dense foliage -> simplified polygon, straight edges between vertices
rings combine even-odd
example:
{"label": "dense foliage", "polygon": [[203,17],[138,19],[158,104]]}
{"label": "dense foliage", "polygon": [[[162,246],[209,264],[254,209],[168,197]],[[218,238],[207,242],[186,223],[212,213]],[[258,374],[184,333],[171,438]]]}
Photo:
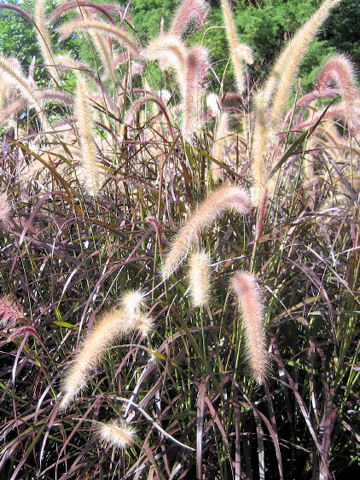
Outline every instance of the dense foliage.
{"label": "dense foliage", "polygon": [[[350,45],[359,35],[353,22],[359,14],[358,6],[344,0],[339,9],[336,0],[293,2],[268,1],[236,2],[233,17],[226,14],[227,2],[210,2],[206,22],[203,0],[185,0],[175,16],[172,1],[132,0],[128,12],[108,4],[64,5],[53,21],[48,20],[58,5],[37,0],[35,12],[32,2],[17,2],[36,22],[36,31],[22,13],[0,8],[0,85],[0,237],[0,477],[7,480],[190,479],[284,479],[323,480],[355,478],[360,460],[360,402],[359,257],[360,129],[359,90],[354,62],[342,54],[327,56],[340,46],[359,60],[359,45]],[[232,17],[236,25],[237,37],[230,39]],[[304,77],[303,90],[297,87],[299,70]],[[161,16],[164,20],[164,33],[158,37]],[[318,37],[311,43],[315,29],[322,24]],[[205,264],[191,262],[199,253]],[[35,55],[36,69],[28,67]]]}

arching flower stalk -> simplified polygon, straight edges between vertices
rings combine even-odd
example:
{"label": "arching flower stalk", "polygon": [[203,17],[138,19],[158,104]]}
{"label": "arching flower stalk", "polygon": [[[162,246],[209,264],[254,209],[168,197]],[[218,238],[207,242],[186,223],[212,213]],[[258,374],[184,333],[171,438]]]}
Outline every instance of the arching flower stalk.
{"label": "arching flower stalk", "polygon": [[166,257],[162,269],[163,279],[167,279],[179,266],[188,254],[189,248],[195,244],[201,232],[220,216],[225,210],[232,209],[239,213],[244,214],[248,212],[250,204],[248,194],[242,189],[235,185],[226,185],[220,187],[210,194],[208,198],[202,202],[197,210],[180,230],[175,238],[171,248]]}
{"label": "arching flower stalk", "polygon": [[60,78],[55,65],[53,52],[52,49],[50,37],[48,33],[45,21],[45,0],[36,0],[35,5],[35,15],[34,19],[36,23],[37,29],[37,36],[41,52],[50,76],[54,78],[57,84],[61,84]]}
{"label": "arching flower stalk", "polygon": [[65,409],[79,392],[86,385],[90,372],[98,365],[102,358],[106,349],[118,338],[129,333],[134,330],[136,330],[145,336],[149,333],[152,325],[152,319],[143,313],[141,308],[143,297],[139,291],[131,291],[124,295],[120,308],[115,308],[103,314],[99,321],[86,337],[79,351],[71,368],[67,374],[63,386],[64,396],[60,404],[60,408]]}

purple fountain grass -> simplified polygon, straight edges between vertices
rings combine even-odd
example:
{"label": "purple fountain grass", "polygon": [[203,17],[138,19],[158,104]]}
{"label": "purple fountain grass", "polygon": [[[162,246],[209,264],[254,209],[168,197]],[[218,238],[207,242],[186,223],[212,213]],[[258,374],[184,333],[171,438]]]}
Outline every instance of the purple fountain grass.
{"label": "purple fountain grass", "polygon": [[220,187],[210,194],[208,198],[202,202],[197,210],[180,230],[175,238],[171,248],[166,257],[162,269],[163,279],[167,279],[179,266],[186,257],[188,253],[190,246],[194,244],[203,229],[207,227],[220,216],[226,209],[232,209],[239,213],[244,214],[248,212],[250,204],[249,196],[244,190],[236,185],[226,185]]}
{"label": "purple fountain grass", "polygon": [[263,330],[263,304],[260,297],[260,292],[255,277],[247,272],[236,272],[231,282],[231,286],[237,300],[239,309],[242,315],[242,320],[245,332],[247,354],[253,377],[259,385],[265,383],[267,368],[267,354],[265,338]]}
{"label": "purple fountain grass", "polygon": [[1,125],[15,115],[25,108],[28,103],[27,99],[23,98],[21,98],[13,102],[5,108],[1,109],[0,114],[0,125]]}
{"label": "purple fountain grass", "polygon": [[345,55],[335,55],[328,60],[323,67],[318,77],[317,87],[320,91],[330,86],[331,82],[335,82],[339,86],[346,113],[345,116],[347,122],[350,127],[355,127],[359,122],[359,116],[356,111],[357,91],[355,69],[351,61]]}
{"label": "purple fountain grass", "polygon": [[206,2],[203,0],[184,0],[180,5],[176,12],[172,22],[168,34],[180,37],[185,31],[190,23],[191,21],[195,22],[197,28],[201,28],[201,27],[205,22],[208,8]]}
{"label": "purple fountain grass", "polygon": [[251,170],[253,181],[251,192],[252,205],[259,208],[264,198],[267,194],[268,172],[267,173],[268,167],[265,159],[267,143],[267,124],[266,117],[267,113],[266,106],[266,100],[263,91],[257,93],[255,100],[255,122],[252,141],[251,162]]}
{"label": "purple fountain grass", "polygon": [[253,204],[258,207],[266,194],[271,198],[274,193],[278,176],[274,175],[269,181],[268,170],[272,167],[265,162],[265,158],[268,147],[274,144],[277,140],[276,134],[280,129],[287,99],[294,82],[302,60],[310,43],[323,23],[329,15],[332,8],[336,6],[341,0],[325,0],[319,8],[313,15],[298,31],[281,54],[272,69],[269,77],[261,91],[256,95],[255,111],[256,117],[254,129],[252,156],[251,162],[254,181],[252,192]]}

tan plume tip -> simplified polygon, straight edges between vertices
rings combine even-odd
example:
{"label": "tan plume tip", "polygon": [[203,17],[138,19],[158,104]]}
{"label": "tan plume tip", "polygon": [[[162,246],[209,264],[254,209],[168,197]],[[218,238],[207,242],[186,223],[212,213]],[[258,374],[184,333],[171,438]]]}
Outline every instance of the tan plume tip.
{"label": "tan plume tip", "polygon": [[234,73],[236,81],[236,86],[240,94],[244,90],[245,86],[245,79],[243,69],[243,57],[239,55],[238,48],[238,43],[235,24],[231,10],[228,0],[221,0],[221,5],[226,27],[227,38],[230,50],[232,62],[234,67]]}
{"label": "tan plume tip", "polygon": [[232,209],[239,213],[244,214],[248,212],[250,205],[250,200],[248,194],[241,188],[235,185],[227,185],[220,187],[210,194],[208,198],[201,203],[197,211],[190,218],[177,234],[170,250],[165,259],[162,270],[163,279],[167,279],[179,266],[186,257],[190,246],[195,243],[202,230],[207,227],[221,215],[226,209]]}
{"label": "tan plume tip", "polygon": [[215,117],[219,116],[221,111],[220,106],[220,100],[218,95],[214,93],[211,93],[207,95],[206,100],[206,105],[212,115]]}
{"label": "tan plume tip", "polygon": [[2,74],[13,84],[15,83],[16,87],[20,90],[23,96],[35,107],[37,111],[41,111],[42,109],[39,98],[38,97],[30,82],[25,78],[21,71],[16,69],[17,68],[13,66],[14,62],[12,60],[0,55],[0,73]]}
{"label": "tan plume tip", "polygon": [[7,195],[4,193],[0,193],[0,224],[3,223],[3,225],[7,224],[8,221],[10,216],[11,208],[8,201]]}
{"label": "tan plume tip", "polygon": [[254,63],[254,59],[253,52],[252,48],[245,44],[238,44],[236,48],[237,53],[241,59],[243,59],[248,65],[252,65]]}
{"label": "tan plume tip", "polygon": [[123,449],[127,448],[134,442],[135,438],[135,430],[131,427],[125,423],[118,420],[114,420],[108,423],[98,422],[98,433],[101,439],[111,446],[119,449]]}
{"label": "tan plume tip", "polygon": [[122,295],[121,304],[125,312],[131,315],[133,315],[139,313],[144,303],[144,294],[139,290],[131,290]]}
{"label": "tan plume tip", "polygon": [[145,320],[146,316],[140,313],[136,316],[122,308],[115,308],[103,314],[98,323],[86,337],[79,352],[78,353],[72,366],[66,376],[63,385],[64,396],[60,405],[60,409],[65,409],[79,392],[86,385],[90,371],[98,365],[102,358],[107,347],[109,347],[117,338],[127,334],[136,329],[145,334],[151,329],[151,320]]}
{"label": "tan plume tip", "polygon": [[149,334],[153,327],[153,319],[149,316],[147,314],[143,314],[139,316],[136,326],[136,328],[141,335],[145,337]]}
{"label": "tan plume tip", "polygon": [[189,273],[190,291],[192,302],[195,307],[206,305],[208,303],[210,295],[210,260],[205,251],[195,251],[190,255],[189,266]]}
{"label": "tan plume tip", "polygon": [[267,368],[267,354],[265,338],[263,330],[263,305],[260,296],[260,292],[255,277],[247,272],[237,272],[233,277],[231,284],[232,289],[238,302],[238,306],[242,316],[248,357],[253,377],[259,385],[265,383]]}

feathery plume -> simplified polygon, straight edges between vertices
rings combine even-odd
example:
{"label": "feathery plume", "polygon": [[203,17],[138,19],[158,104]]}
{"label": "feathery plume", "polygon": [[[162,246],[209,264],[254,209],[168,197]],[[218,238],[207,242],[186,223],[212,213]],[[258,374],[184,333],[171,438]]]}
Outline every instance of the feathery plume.
{"label": "feathery plume", "polygon": [[83,177],[91,195],[95,195],[98,193],[100,182],[98,164],[96,157],[96,147],[92,131],[92,127],[93,123],[90,105],[89,101],[90,93],[88,86],[82,75],[75,71],[77,80],[74,110],[77,120],[81,154],[83,169]]}
{"label": "feathery plume", "polygon": [[214,117],[218,117],[219,116],[221,111],[220,106],[220,102],[219,97],[216,93],[211,93],[206,96],[206,105],[210,112]]}
{"label": "feathery plume", "polygon": [[199,126],[197,125],[199,118],[199,104],[201,97],[202,84],[209,64],[208,53],[204,47],[198,46],[193,46],[187,53],[184,83],[182,92],[183,106],[183,135],[186,140],[191,143],[194,129],[194,126]]}
{"label": "feathery plume", "polygon": [[134,316],[139,314],[144,304],[144,294],[139,290],[130,290],[123,295],[121,301],[121,305],[124,311],[131,316]]}
{"label": "feathery plume", "polygon": [[0,193],[0,224],[2,223],[3,225],[7,224],[8,221],[10,216],[11,208],[8,202],[7,195],[4,193]]}
{"label": "feathery plume", "polygon": [[[226,137],[229,132],[228,130],[229,116],[228,112],[222,110],[217,119],[216,124],[214,135],[214,142],[212,151],[212,155],[217,161],[223,161],[226,144]],[[211,176],[216,183],[219,179],[221,174],[221,167],[213,163],[211,165]]]}
{"label": "feathery plume", "polygon": [[63,25],[58,28],[58,32],[66,36],[67,36],[74,32],[79,31],[92,31],[96,33],[102,33],[110,37],[115,39],[119,44],[128,48],[130,52],[137,56],[139,55],[139,47],[134,39],[129,36],[126,32],[117,27],[113,25],[109,25],[103,22],[93,20],[89,21],[85,20],[83,21],[74,21]]}
{"label": "feathery plume", "polygon": [[11,83],[15,83],[16,87],[20,90],[23,96],[34,106],[37,111],[41,111],[42,109],[39,99],[36,92],[32,87],[30,83],[24,76],[20,71],[13,67],[11,60],[5,57],[0,55],[0,71]]}
{"label": "feathery plume", "polygon": [[267,166],[265,160],[265,156],[267,144],[267,134],[266,111],[266,100],[263,91],[260,91],[255,98],[255,121],[252,146],[251,161],[251,171],[253,179],[253,184],[251,190],[251,197],[252,205],[256,207],[260,206],[266,193],[266,191],[268,180]]}
{"label": "feathery plume", "polygon": [[202,306],[207,304],[210,296],[210,261],[208,256],[205,251],[194,251],[191,255],[189,261],[189,274],[190,292],[193,305],[196,307]]}
{"label": "feathery plume", "polygon": [[0,297],[0,327],[3,328],[9,326],[13,322],[14,322],[20,318],[23,318],[25,314],[19,303],[4,295],[3,297]]}
{"label": "feathery plume", "polygon": [[14,117],[14,115],[15,115],[25,108],[27,104],[27,100],[22,98],[20,98],[9,105],[5,108],[1,109],[0,114],[0,125],[10,118],[10,117]]}
{"label": "feathery plume", "polygon": [[51,66],[55,64],[54,63],[50,37],[48,33],[45,21],[45,0],[36,0],[35,5],[35,19],[37,30],[37,36],[42,56],[46,64],[46,67],[50,75],[53,76],[57,83],[60,84],[60,78],[55,66]]}
{"label": "feathery plume", "polygon": [[176,71],[180,88],[183,89],[184,75],[187,53],[186,48],[182,42],[175,36],[165,35],[161,35],[151,42],[146,49],[141,52],[142,57],[147,60],[159,61],[159,66],[163,69],[171,67]]}
{"label": "feathery plume", "polygon": [[204,23],[206,19],[207,13],[207,7],[206,3],[202,0],[184,0],[179,7],[176,12],[170,28],[168,34],[180,37],[184,33],[188,26],[191,21],[194,21],[197,27],[200,28]]}
{"label": "feathery plume", "polygon": [[95,368],[103,357],[105,349],[113,343],[117,338],[127,334],[134,330],[138,330],[141,334],[146,335],[149,331],[151,327],[151,318],[141,312],[140,307],[143,296],[138,292],[128,292],[122,300],[122,308],[115,308],[103,314],[97,324],[84,340],[82,347],[78,353],[75,360],[64,381],[63,390],[65,394],[60,404],[60,409],[65,409],[81,389],[85,387],[91,369]]}
{"label": "feathery plume", "polygon": [[309,45],[321,26],[327,18],[331,9],[337,5],[342,0],[325,0],[319,8],[313,15],[300,29],[291,40],[275,64],[270,77],[264,89],[265,98],[269,99],[277,84],[276,90],[272,104],[271,119],[271,127],[273,132],[276,132],[280,127],[288,96],[293,84],[303,58]]}
{"label": "feathery plume", "polygon": [[226,26],[226,31],[232,60],[234,68],[234,71],[237,89],[239,93],[242,93],[245,87],[245,82],[243,68],[243,58],[242,54],[243,50],[239,45],[236,33],[236,29],[230,6],[228,0],[221,0],[221,5]]}
{"label": "feathery plume", "polygon": [[102,440],[103,440],[109,445],[118,449],[124,449],[128,447],[133,443],[135,435],[135,430],[125,423],[118,420],[114,420],[107,423],[102,422],[98,422],[98,433]]}
{"label": "feathery plume", "polygon": [[242,59],[247,63],[245,64],[252,65],[254,62],[254,56],[252,48],[245,44],[238,44],[236,48],[237,54]]}
{"label": "feathery plume", "polygon": [[356,79],[353,63],[344,55],[334,55],[324,65],[318,77],[317,88],[320,90],[324,89],[329,86],[332,81],[336,82],[338,84],[344,104],[346,115],[346,119],[350,127],[354,126],[355,124],[359,123],[356,113],[356,100],[357,96]]}
{"label": "feathery plume", "polygon": [[218,188],[205,200],[201,203],[198,209],[180,230],[176,236],[171,248],[166,257],[162,269],[163,280],[167,279],[178,268],[180,264],[187,256],[190,246],[194,244],[202,230],[207,227],[221,215],[226,209],[232,209],[239,213],[244,214],[248,212],[250,204],[248,194],[242,189],[235,185],[226,185]]}
{"label": "feathery plume", "polygon": [[[105,74],[114,81],[116,81],[116,76],[114,71],[114,67],[112,53],[111,48],[109,44],[106,39],[100,34],[90,30],[89,34],[93,41],[96,49],[98,51],[99,57],[105,68]],[[91,21],[91,15],[87,8],[82,8],[81,11],[83,17],[85,21]]]}
{"label": "feathery plume", "polygon": [[258,384],[263,384],[265,381],[267,366],[267,355],[265,339],[263,328],[263,306],[260,298],[260,294],[258,286],[254,276],[247,272],[237,272],[233,277],[231,284],[232,289],[238,302],[238,306],[242,316],[243,325],[245,330],[245,336],[247,347],[247,352],[252,374]]}

